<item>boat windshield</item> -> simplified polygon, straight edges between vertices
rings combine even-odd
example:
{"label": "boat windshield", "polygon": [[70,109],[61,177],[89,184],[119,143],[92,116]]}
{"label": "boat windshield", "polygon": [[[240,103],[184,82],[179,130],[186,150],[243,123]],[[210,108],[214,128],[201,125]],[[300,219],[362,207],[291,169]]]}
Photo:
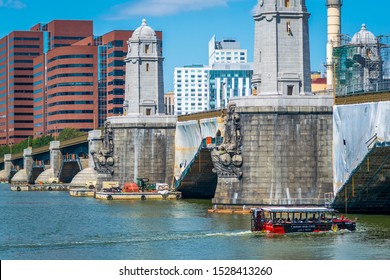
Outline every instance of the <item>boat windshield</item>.
{"label": "boat windshield", "polygon": [[253,211],[254,217],[260,218],[263,222],[284,223],[295,223],[318,222],[331,222],[335,217],[335,210],[327,208],[258,208]]}

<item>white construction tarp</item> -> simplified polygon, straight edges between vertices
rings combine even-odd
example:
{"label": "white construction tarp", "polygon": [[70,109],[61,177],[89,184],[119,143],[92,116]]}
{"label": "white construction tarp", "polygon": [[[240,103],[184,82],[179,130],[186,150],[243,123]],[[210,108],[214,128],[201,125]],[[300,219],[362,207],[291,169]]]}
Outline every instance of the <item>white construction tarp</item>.
{"label": "white construction tarp", "polygon": [[365,157],[376,142],[381,142],[390,141],[390,101],[382,102],[368,103],[349,105],[340,105],[334,107],[333,122],[333,138],[334,178],[334,192],[336,193],[348,179],[352,173],[360,164]]}
{"label": "white construction tarp", "polygon": [[202,142],[202,140],[208,137],[215,137],[217,133],[219,125],[218,124],[217,118],[211,118],[198,121],[194,120],[190,121],[178,122],[177,124],[175,140],[175,167],[174,171],[176,179],[178,179],[183,171],[190,163],[193,159],[197,152]]}

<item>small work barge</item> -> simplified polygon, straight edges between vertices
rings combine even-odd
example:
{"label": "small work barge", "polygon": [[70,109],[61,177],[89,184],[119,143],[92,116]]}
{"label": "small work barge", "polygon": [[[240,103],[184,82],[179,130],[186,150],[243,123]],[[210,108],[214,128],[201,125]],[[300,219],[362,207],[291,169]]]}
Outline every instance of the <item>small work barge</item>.
{"label": "small work barge", "polygon": [[71,189],[69,190],[70,196],[75,197],[94,197],[95,195],[95,190],[93,189],[81,188],[77,188],[75,189]]}
{"label": "small work barge", "polygon": [[12,192],[13,191],[69,191],[69,187],[68,185],[60,184],[40,185],[36,185],[18,184],[12,184],[10,187]]}
{"label": "small work barge", "polygon": [[95,199],[112,200],[174,200],[172,199],[178,200],[182,198],[181,192],[178,192],[168,186],[169,184],[161,183],[146,185],[147,179],[141,178],[139,183],[140,187],[134,182],[129,183],[125,183],[123,187],[120,187],[116,185],[111,185],[107,182],[106,186],[110,186],[102,189],[104,190],[95,193]]}
{"label": "small work barge", "polygon": [[338,217],[336,211],[332,209],[324,207],[268,207],[266,208],[260,208],[252,209],[251,220],[251,230],[254,232],[263,232],[281,234],[299,232],[318,232],[333,231],[335,232],[341,230],[356,231],[356,222],[346,218],[344,216]]}
{"label": "small work barge", "polygon": [[133,192],[129,193],[123,192],[96,192],[95,198],[97,199],[112,200],[166,200],[181,199],[181,193],[179,192],[160,192],[162,193],[156,192]]}

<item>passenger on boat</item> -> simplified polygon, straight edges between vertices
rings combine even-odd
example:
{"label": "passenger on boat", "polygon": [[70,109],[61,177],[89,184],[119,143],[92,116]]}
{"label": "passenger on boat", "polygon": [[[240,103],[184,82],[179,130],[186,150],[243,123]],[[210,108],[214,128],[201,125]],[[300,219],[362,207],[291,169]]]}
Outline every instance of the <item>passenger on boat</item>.
{"label": "passenger on boat", "polygon": [[261,213],[259,212],[256,217],[256,228],[257,230],[261,230],[262,228],[261,229],[261,224],[263,221],[261,215]]}

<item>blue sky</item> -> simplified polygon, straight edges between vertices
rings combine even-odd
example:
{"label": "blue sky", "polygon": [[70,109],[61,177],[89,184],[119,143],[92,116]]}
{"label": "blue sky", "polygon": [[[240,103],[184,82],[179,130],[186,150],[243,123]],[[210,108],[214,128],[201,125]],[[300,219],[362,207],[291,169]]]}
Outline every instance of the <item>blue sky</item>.
{"label": "blue sky", "polygon": [[[191,64],[208,64],[208,42],[214,33],[218,39],[229,38],[236,39],[241,43],[241,47],[248,49],[249,62],[253,60],[254,22],[252,18],[252,11],[258,0],[111,0],[69,0],[65,1],[31,0],[0,0],[0,38],[15,30],[27,30],[36,23],[43,22],[49,22],[55,19],[85,19],[94,21],[94,35],[100,35],[115,29],[135,29],[140,25],[143,18],[147,19],[149,25],[156,30],[162,30],[164,38],[163,44],[165,61],[164,65],[165,87],[166,91],[173,89],[173,68]],[[389,0],[344,0],[342,11],[342,33],[352,35],[360,29],[362,23],[366,24],[368,29],[376,35],[390,35],[390,26],[388,22],[389,10],[388,6]],[[326,58],[326,11],[325,0],[306,0],[308,9],[311,14],[309,21],[311,52],[311,64],[312,70],[324,70],[323,64]]]}

